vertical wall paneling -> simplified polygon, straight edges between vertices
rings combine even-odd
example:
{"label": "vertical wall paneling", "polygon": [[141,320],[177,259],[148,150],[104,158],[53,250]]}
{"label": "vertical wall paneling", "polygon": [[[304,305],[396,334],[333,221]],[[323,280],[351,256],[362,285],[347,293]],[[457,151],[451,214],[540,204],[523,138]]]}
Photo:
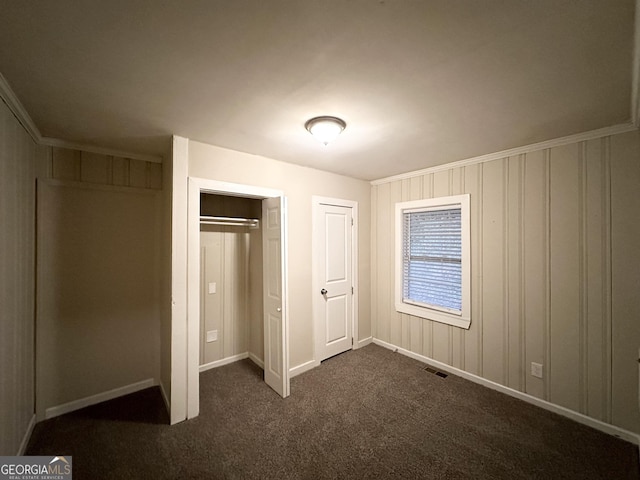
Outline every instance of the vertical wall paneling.
{"label": "vertical wall paneling", "polygon": [[541,151],[527,153],[524,162],[523,203],[522,218],[527,220],[523,222],[523,307],[525,340],[524,344],[525,354],[525,372],[524,392],[539,398],[545,398],[544,380],[531,375],[530,366],[532,362],[542,364],[544,375],[548,366],[545,362],[546,300],[547,285],[546,276],[546,249],[547,215],[546,210],[547,194],[546,155]]}
{"label": "vertical wall paneling", "polygon": [[392,251],[394,239],[393,235],[388,235],[389,227],[389,222],[393,220],[394,213],[391,208],[390,191],[390,184],[384,184],[377,187],[377,209],[382,220],[378,222],[376,235],[378,240],[377,260],[377,275],[379,292],[387,292],[387,294],[373,296],[378,312],[377,316],[378,320],[377,330],[378,336],[382,341],[390,342],[390,337],[391,319],[390,314],[394,302],[393,261]]}
{"label": "vertical wall paneling", "polygon": [[110,184],[109,172],[110,160],[112,158],[105,155],[86,152],[80,152],[80,181],[84,182],[102,184]]}
{"label": "vertical wall paneling", "polygon": [[124,158],[114,157],[112,163],[112,184],[119,186],[129,186],[129,160]]}
{"label": "vertical wall paneling", "polygon": [[[378,201],[378,194],[379,186],[372,186],[371,191],[371,229],[372,233],[371,238],[371,291],[375,292],[379,290],[378,263],[378,240],[380,233],[378,230],[378,219],[381,218],[380,210],[380,205]],[[378,326],[380,311],[376,302],[379,295],[373,295],[371,303],[371,329],[372,337],[377,338],[381,338],[378,333]]]}
{"label": "vertical wall paneling", "polygon": [[[389,342],[395,345],[402,346],[402,325],[401,314],[395,310],[395,306],[393,300],[389,304],[388,317],[392,319],[389,332]],[[388,207],[391,213],[391,221],[387,224],[386,229],[390,225],[395,225],[393,220],[395,213],[395,204],[402,201],[402,182],[394,182],[390,188],[389,203]],[[391,286],[390,291],[394,292],[395,280],[395,239],[392,235],[389,244],[388,249],[386,254],[391,261],[389,263],[389,275]]]}
{"label": "vertical wall paneling", "polygon": [[597,139],[586,142],[584,155],[583,196],[584,200],[583,207],[584,212],[583,233],[584,242],[583,257],[584,278],[587,283],[583,295],[583,304],[585,323],[583,353],[584,370],[583,393],[583,411],[592,417],[604,421],[603,381],[606,377],[605,366],[602,361],[603,357],[603,349],[602,328],[604,308],[603,288],[606,277],[603,268],[603,231],[607,229],[604,224],[603,210],[604,192],[602,188],[604,171],[602,141]]}
{"label": "vertical wall paneling", "polygon": [[137,188],[146,188],[147,184],[147,162],[139,160],[131,159],[129,161],[129,186]]}
{"label": "vertical wall paneling", "polygon": [[480,163],[464,167],[464,193],[470,194],[471,247],[471,319],[470,330],[463,330],[464,344],[464,366],[465,370],[475,374],[479,374],[479,349],[481,330],[479,326],[481,321],[479,297],[481,297],[481,273],[479,268],[481,255],[478,249],[481,232],[479,225],[479,221],[481,214],[481,196]]}
{"label": "vertical wall paneling", "polygon": [[551,283],[551,200],[551,149],[545,149],[544,153],[545,191],[545,241],[544,245],[545,257],[544,285],[545,291],[545,331],[543,339],[544,359],[544,395],[545,400],[550,401],[551,395],[551,381],[553,374],[551,355],[551,292],[552,288]]}
{"label": "vertical wall paneling", "polygon": [[[222,279],[224,257],[223,238],[220,232],[221,227],[217,228],[205,226],[201,229],[200,239],[201,257],[201,274],[202,278],[201,289],[201,342],[202,348],[200,358],[201,365],[224,358],[223,345],[224,334],[222,321],[223,315],[223,301],[225,289]],[[218,331],[218,340],[211,342],[206,342],[207,331]],[[217,283],[216,293],[209,293],[208,287],[211,282]]]}
{"label": "vertical wall paneling", "polygon": [[[200,228],[201,268],[201,301],[200,319],[201,347],[200,364],[204,365],[249,352],[253,358],[261,361],[263,357],[262,306],[262,238],[260,230],[241,226],[202,224]],[[201,215],[247,218],[259,218],[261,214],[261,200],[210,194],[201,194]],[[207,331],[217,330],[217,339],[207,343]],[[209,292],[210,283],[215,283],[215,292]]]}
{"label": "vertical wall paneling", "polygon": [[523,257],[522,240],[523,221],[522,217],[523,203],[523,160],[522,155],[508,158],[506,213],[507,236],[506,241],[506,263],[507,267],[506,282],[505,332],[506,336],[505,344],[508,355],[507,360],[507,386],[522,391],[524,387],[524,336],[523,331],[524,317],[522,307],[522,261]]}
{"label": "vertical wall paneling", "polygon": [[602,333],[602,355],[603,375],[602,379],[603,397],[603,410],[604,421],[612,422],[612,303],[612,255],[611,251],[612,245],[611,239],[612,233],[611,208],[611,137],[602,138],[602,166],[603,170],[602,187],[602,215],[604,220],[602,257],[603,281],[603,288],[602,292],[603,300]]}
{"label": "vertical wall paneling", "polygon": [[81,152],[75,150],[71,150],[63,148],[53,147],[53,158],[52,162],[53,166],[52,170],[53,178],[61,180],[79,181],[81,178]]}
{"label": "vertical wall paneling", "polygon": [[551,149],[551,176],[550,193],[551,215],[551,248],[550,252],[551,278],[551,320],[550,348],[552,376],[550,380],[550,398],[552,402],[576,411],[580,410],[580,321],[581,305],[580,301],[581,279],[580,272],[581,268],[580,253],[581,234],[580,229],[582,210],[580,206],[580,145],[575,144]]}
{"label": "vertical wall paneling", "polygon": [[37,157],[41,156],[43,147],[38,147],[4,103],[0,100],[0,226],[0,325],[0,455],[17,455],[34,415],[34,279],[35,221],[35,177]]}
{"label": "vertical wall paneling", "polygon": [[505,190],[504,179],[506,164],[505,159],[486,163],[483,167],[483,221],[482,230],[483,234],[481,255],[483,264],[487,267],[483,270],[483,288],[482,292],[483,316],[483,376],[493,381],[504,384],[506,380],[505,360],[504,329],[505,256],[504,233]]}
{"label": "vertical wall paneling", "polygon": [[64,180],[103,185],[126,186],[137,188],[158,190],[162,189],[162,163],[116,157],[107,155],[56,147],[51,147],[51,159],[43,159],[39,162],[38,169],[39,177],[60,180]]}
{"label": "vertical wall paneling", "polygon": [[640,196],[637,189],[640,184],[640,134],[635,131],[611,137],[611,230],[612,304],[611,328],[612,348],[611,352],[612,364],[612,423],[636,432],[640,430],[639,391],[638,385],[639,367],[637,362],[640,344],[640,265],[638,249],[640,234],[640,223],[637,216],[640,211]]}
{"label": "vertical wall paneling", "polygon": [[[640,433],[637,354],[640,343],[640,270],[638,264],[639,223],[634,216],[640,209],[637,187],[640,183],[640,136],[636,131],[523,153],[512,157],[438,171],[372,186],[374,236],[372,242],[376,276],[373,282],[372,313],[376,319],[376,338],[609,423]],[[466,331],[409,315],[397,322],[393,309],[393,236],[387,225],[393,224],[393,208],[395,201],[444,196],[459,193],[471,194],[471,327]],[[531,375],[531,363],[542,364],[542,378]]]}

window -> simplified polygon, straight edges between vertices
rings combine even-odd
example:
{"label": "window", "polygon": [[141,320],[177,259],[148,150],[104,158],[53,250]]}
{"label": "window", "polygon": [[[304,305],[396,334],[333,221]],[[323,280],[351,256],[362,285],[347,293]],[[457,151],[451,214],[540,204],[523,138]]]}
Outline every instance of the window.
{"label": "window", "polygon": [[397,311],[468,329],[470,325],[470,243],[469,211],[470,195],[453,196],[399,203],[396,204],[396,270],[395,303]]}

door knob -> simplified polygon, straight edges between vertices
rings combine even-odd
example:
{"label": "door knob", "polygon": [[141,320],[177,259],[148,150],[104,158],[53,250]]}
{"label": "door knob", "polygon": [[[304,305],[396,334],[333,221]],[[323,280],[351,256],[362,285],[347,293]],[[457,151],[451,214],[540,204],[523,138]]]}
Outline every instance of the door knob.
{"label": "door knob", "polygon": [[323,288],[321,291],[322,296],[323,295],[326,295],[328,293],[326,289]]}
{"label": "door knob", "polygon": [[276,310],[277,312],[281,312],[282,311],[281,307],[277,307]]}

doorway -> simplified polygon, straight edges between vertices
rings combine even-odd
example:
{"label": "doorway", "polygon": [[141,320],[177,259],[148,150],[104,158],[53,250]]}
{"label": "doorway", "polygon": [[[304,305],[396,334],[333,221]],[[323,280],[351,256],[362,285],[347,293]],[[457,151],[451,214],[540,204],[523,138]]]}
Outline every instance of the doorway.
{"label": "doorway", "polygon": [[286,249],[286,200],[282,191],[197,178],[189,178],[188,196],[187,301],[188,306],[187,321],[187,395],[188,419],[197,416],[199,409],[199,377],[200,355],[201,258],[200,241],[200,204],[201,194],[212,194],[256,199],[262,201],[262,227],[263,312],[264,344],[263,361],[266,383],[283,397],[289,396],[288,328]]}
{"label": "doorway", "polygon": [[313,302],[315,341],[315,360],[317,365],[325,359],[353,348],[357,337],[357,202],[345,200],[314,196],[312,200],[313,230]]}

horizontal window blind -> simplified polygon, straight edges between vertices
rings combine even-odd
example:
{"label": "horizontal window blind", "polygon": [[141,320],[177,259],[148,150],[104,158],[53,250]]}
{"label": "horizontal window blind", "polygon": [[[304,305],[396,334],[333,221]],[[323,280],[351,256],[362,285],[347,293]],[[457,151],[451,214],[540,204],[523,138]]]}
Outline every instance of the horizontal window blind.
{"label": "horizontal window blind", "polygon": [[462,310],[462,227],[461,223],[462,215],[461,208],[442,209],[407,212],[403,213],[403,302],[440,309],[453,313],[460,314]]}

